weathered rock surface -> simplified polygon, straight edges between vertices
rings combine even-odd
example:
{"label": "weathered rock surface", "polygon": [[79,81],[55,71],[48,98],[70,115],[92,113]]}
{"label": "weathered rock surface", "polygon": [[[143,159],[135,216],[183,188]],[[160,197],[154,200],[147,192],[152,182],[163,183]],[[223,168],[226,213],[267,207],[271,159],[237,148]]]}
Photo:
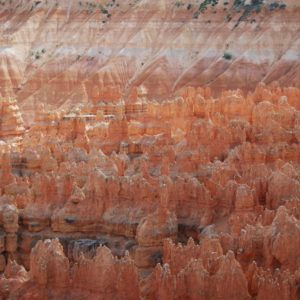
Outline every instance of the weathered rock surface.
{"label": "weathered rock surface", "polygon": [[130,103],[127,112],[133,111],[138,107],[142,108],[144,97],[136,98],[130,96],[132,89],[141,85],[141,93],[149,99],[160,101],[177,94],[182,87],[191,86],[210,86],[215,97],[227,89],[241,89],[245,92],[252,90],[261,80],[267,84],[277,81],[283,86],[298,84],[300,79],[299,64],[299,2],[291,0],[271,1],[264,0],[254,1],[226,1],[222,0],[206,1],[173,1],[169,0],[153,1],[130,0],[114,1],[95,0],[91,2],[62,0],[31,1],[2,1],[0,8],[0,78],[1,82],[0,93],[4,96],[16,96],[26,124],[32,124],[34,112],[39,103],[67,106],[76,103],[87,103],[103,105],[107,114],[120,112],[122,101]]}
{"label": "weathered rock surface", "polygon": [[97,254],[91,259],[87,258],[83,255],[79,258],[78,262],[72,266],[64,253],[61,245],[56,239],[43,242],[39,241],[31,253],[31,266],[29,274],[22,268],[22,275],[20,274],[21,270],[14,274],[8,274],[11,267],[8,265],[4,276],[0,282],[0,292],[5,297],[6,288],[14,279],[19,286],[12,288],[10,295],[11,299],[66,299],[81,299],[86,297],[96,299],[139,299],[139,295],[137,273],[133,262],[128,255],[121,259],[114,258],[109,249],[104,246],[100,246],[97,250]]}
{"label": "weathered rock surface", "polygon": [[[91,297],[97,299],[214,299],[262,299],[272,295],[272,299],[295,299],[299,298],[300,268],[299,254],[300,226],[300,147],[298,135],[300,117],[297,99],[299,90],[295,88],[280,89],[277,85],[270,87],[261,84],[245,98],[240,90],[224,92],[220,98],[213,98],[209,89],[187,87],[174,101],[148,102],[135,106],[140,92],[136,90],[129,107],[124,102],[117,111],[107,110],[97,105],[81,105],[69,110],[55,110],[45,106],[36,114],[36,123],[18,136],[18,144],[12,136],[3,143],[0,208],[0,270],[8,270],[1,278],[1,295],[15,299],[64,299],[67,294],[76,299]],[[9,273],[13,266],[21,272]],[[25,265],[26,271],[17,265]]]}
{"label": "weathered rock surface", "polygon": [[0,1],[0,299],[154,299],[300,299],[300,89],[295,86],[299,83],[299,3],[289,0],[276,2],[264,1],[126,1],[28,1]]}

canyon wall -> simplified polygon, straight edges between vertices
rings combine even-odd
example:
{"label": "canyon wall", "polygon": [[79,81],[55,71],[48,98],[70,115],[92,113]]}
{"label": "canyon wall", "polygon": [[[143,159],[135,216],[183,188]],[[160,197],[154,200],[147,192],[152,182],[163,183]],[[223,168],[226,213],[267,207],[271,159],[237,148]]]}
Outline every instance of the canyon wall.
{"label": "canyon wall", "polygon": [[194,0],[186,1],[161,0],[153,1],[130,0],[114,1],[96,1],[91,2],[59,0],[35,1],[1,1],[0,10],[0,92],[4,97],[12,96],[17,99],[26,125],[33,123],[33,113],[40,102],[64,107],[76,103],[116,103],[123,99],[127,101],[132,88],[139,86],[144,89],[148,99],[160,101],[173,97],[181,88],[188,86],[210,86],[214,96],[220,96],[222,91],[239,88],[244,92],[253,91],[259,82],[270,84],[277,80],[282,88],[299,84],[300,79],[299,64],[299,2],[290,0],[276,1],[259,0],[255,1]]}
{"label": "canyon wall", "polygon": [[191,299],[300,299],[300,90],[298,86],[300,79],[300,6],[297,1],[237,0],[174,1],[168,0],[95,1],[91,2],[59,0],[36,1],[0,0],[0,298],[17,300],[110,299],[186,300]]}

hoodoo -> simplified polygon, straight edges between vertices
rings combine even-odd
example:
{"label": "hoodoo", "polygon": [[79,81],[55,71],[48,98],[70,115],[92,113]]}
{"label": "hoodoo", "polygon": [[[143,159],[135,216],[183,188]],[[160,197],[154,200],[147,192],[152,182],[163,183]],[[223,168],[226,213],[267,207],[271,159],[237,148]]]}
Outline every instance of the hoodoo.
{"label": "hoodoo", "polygon": [[161,0],[157,1],[143,0],[95,0],[91,2],[59,0],[37,1],[1,0],[0,5],[0,299],[72,300],[91,299],[103,300],[260,299],[297,300],[300,296],[300,139],[300,4],[291,0],[270,1],[264,0]]}

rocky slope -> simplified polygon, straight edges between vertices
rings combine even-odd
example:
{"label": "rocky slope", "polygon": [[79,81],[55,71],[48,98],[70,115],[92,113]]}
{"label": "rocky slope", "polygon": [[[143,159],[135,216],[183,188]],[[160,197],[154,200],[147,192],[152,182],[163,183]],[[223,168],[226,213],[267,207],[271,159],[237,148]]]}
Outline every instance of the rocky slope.
{"label": "rocky slope", "polygon": [[119,102],[121,98],[127,101],[132,87],[142,86],[149,99],[160,101],[170,98],[183,86],[210,86],[214,96],[219,96],[223,90],[240,88],[245,92],[254,89],[259,82],[271,83],[277,80],[282,87],[300,83],[299,58],[300,7],[298,1],[244,0],[236,1],[210,0],[202,1],[196,0],[184,1],[162,0],[157,1],[133,0],[96,1],[90,2],[80,1],[54,0],[40,1],[2,0],[0,7],[0,75],[2,96],[16,96],[26,124],[32,124],[35,108],[40,102],[60,106],[85,102],[100,103]]}

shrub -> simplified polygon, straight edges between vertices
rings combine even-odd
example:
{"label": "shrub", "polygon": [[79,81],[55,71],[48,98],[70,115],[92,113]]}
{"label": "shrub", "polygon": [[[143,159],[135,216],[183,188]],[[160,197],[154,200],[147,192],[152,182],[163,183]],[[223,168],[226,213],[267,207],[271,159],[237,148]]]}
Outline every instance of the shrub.
{"label": "shrub", "polygon": [[44,53],[46,53],[46,49],[43,48],[41,52]]}
{"label": "shrub", "polygon": [[243,5],[244,4],[244,0],[235,0],[234,3],[235,6]]}
{"label": "shrub", "polygon": [[175,4],[176,7],[180,7],[181,5],[185,5],[180,1],[176,1]]}
{"label": "shrub", "polygon": [[39,59],[41,56],[40,52],[38,50],[35,55],[35,59]]}
{"label": "shrub", "polygon": [[260,13],[261,9],[261,6],[259,4],[256,8],[256,13]]}
{"label": "shrub", "polygon": [[279,6],[278,2],[274,2],[270,4],[270,9],[273,10],[279,7]]}
{"label": "shrub", "polygon": [[227,60],[231,60],[232,58],[232,54],[229,52],[225,51],[223,57],[223,58]]}
{"label": "shrub", "polygon": [[232,18],[231,19],[231,15],[229,12],[226,16],[226,20],[229,22],[230,22]]}
{"label": "shrub", "polygon": [[190,10],[192,6],[193,5],[189,4],[188,3],[187,10]]}

